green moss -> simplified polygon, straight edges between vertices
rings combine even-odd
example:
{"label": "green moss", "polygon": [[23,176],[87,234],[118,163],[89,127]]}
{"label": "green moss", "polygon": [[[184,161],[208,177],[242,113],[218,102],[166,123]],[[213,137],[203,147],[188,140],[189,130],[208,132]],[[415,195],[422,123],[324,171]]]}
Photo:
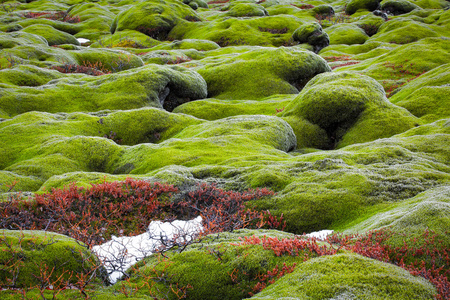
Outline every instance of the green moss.
{"label": "green moss", "polygon": [[[364,142],[390,136],[407,130],[413,127],[417,120],[406,111],[389,103],[385,97],[383,89],[375,80],[357,74],[340,72],[342,73],[327,73],[317,76],[309,82],[295,100],[290,103],[282,114],[283,117],[298,118],[304,119],[326,131],[329,138],[328,147],[341,147],[351,144]],[[300,126],[306,123],[297,121]],[[302,131],[302,128],[297,128],[297,131]],[[321,147],[327,148],[326,144]]]}
{"label": "green moss", "polygon": [[175,25],[182,20],[200,20],[193,9],[176,1],[153,0],[139,3],[122,12],[118,15],[111,28],[111,32],[126,30],[127,29],[139,31],[149,36],[158,40],[162,40],[166,39],[168,34]]}
{"label": "green moss", "polygon": [[21,31],[44,37],[47,41],[49,46],[55,45],[68,44],[80,45],[76,38],[69,34],[55,29],[51,26],[47,25],[36,25],[38,24],[29,26]]}
{"label": "green moss", "polygon": [[74,23],[62,22],[57,20],[53,20],[44,18],[27,18],[16,22],[14,23],[25,28],[30,26],[37,25],[45,25],[50,26],[57,30],[68,33],[69,34],[74,35],[81,31],[83,29],[83,25],[79,23]]}
{"label": "green moss", "polygon": [[[258,274],[263,274],[277,266],[282,266],[283,262],[290,266],[301,258],[287,256],[277,257],[272,250],[266,250],[260,245],[251,245],[243,247],[233,246],[229,243],[239,242],[239,237],[255,234],[259,236],[265,235],[275,237],[286,237],[285,234],[275,231],[239,230],[235,233],[225,233],[204,241],[203,247],[192,247],[186,251],[178,254],[169,254],[170,258],[167,262],[160,261],[155,257],[149,259],[145,262],[139,264],[139,271],[132,272],[130,280],[132,286],[137,286],[143,283],[143,279],[139,273],[149,275],[155,270],[159,273],[164,269],[164,278],[169,283],[165,286],[162,282],[156,283],[152,291],[160,295],[168,293],[168,299],[176,299],[175,295],[170,292],[168,284],[178,284],[178,287],[193,286],[187,292],[187,299],[244,299],[252,289],[259,281]],[[120,289],[121,283],[109,289],[111,291]],[[236,275],[237,280],[233,281],[230,274]],[[140,296],[140,292],[135,296]]]}
{"label": "green moss", "polygon": [[14,68],[0,70],[0,82],[6,84],[16,86],[41,86],[45,84],[54,79],[57,79],[63,77],[63,75],[56,71],[51,71],[47,69],[37,67],[28,65],[20,65]]}
{"label": "green moss", "polygon": [[278,299],[286,297],[297,299],[331,299],[342,298],[347,299],[351,298],[360,299],[406,299],[410,298],[427,299],[433,299],[436,291],[432,284],[420,277],[415,277],[399,267],[354,254],[337,254],[339,255],[325,256],[312,259],[298,266],[294,272],[284,276],[275,283],[250,299]]}
{"label": "green moss", "polygon": [[216,43],[212,41],[205,40],[189,39],[185,39],[181,40],[176,40],[169,44],[162,44],[158,47],[154,47],[154,49],[163,49],[167,50],[174,49],[186,49],[202,51],[207,51],[214,50],[220,48],[220,46]]}
{"label": "green moss", "polygon": [[[200,59],[204,57],[204,55],[201,51],[193,50],[153,50],[148,52],[144,52],[140,57],[146,64],[158,64],[162,65],[171,64],[182,64],[183,62],[187,62],[190,64],[191,59]],[[154,47],[160,49],[162,48],[169,49],[172,47],[168,45],[163,45],[166,47]]]}
{"label": "green moss", "polygon": [[379,29],[377,34],[373,36],[373,41],[380,41],[389,43],[404,44],[411,43],[419,40],[425,38],[435,37],[439,36],[439,28],[433,28],[429,25],[418,22],[412,20],[404,19],[398,19],[388,22],[384,23]]}
{"label": "green moss", "polygon": [[389,99],[395,104],[405,108],[416,116],[427,122],[430,122],[438,120],[442,118],[447,118],[450,114],[450,110],[446,96],[450,91],[450,87],[448,83],[450,79],[450,65],[446,64],[432,70],[403,86],[401,90]]}
{"label": "green moss", "polygon": [[350,0],[347,4],[345,11],[347,14],[352,15],[356,12],[361,9],[365,9],[370,11],[374,11],[380,7],[380,0]]}
{"label": "green moss", "polygon": [[130,48],[151,48],[162,43],[140,32],[133,30],[122,30],[124,31],[117,32],[112,35],[107,35],[100,38],[97,42],[94,43],[89,47],[94,48],[111,48],[115,47]]}
{"label": "green moss", "polygon": [[[427,230],[431,231],[441,243],[440,247],[445,247],[450,245],[450,239],[448,235],[448,229],[450,225],[450,186],[443,186],[431,189],[401,203],[396,205],[391,205],[391,209],[376,214],[349,228],[346,232],[364,232],[389,227],[389,229],[398,233],[407,235],[409,243],[413,243],[414,238],[418,239],[421,244],[423,240],[422,234]],[[401,246],[400,235],[389,241],[389,243]]]}
{"label": "green moss", "polygon": [[136,167],[131,173],[140,174],[149,172],[165,166],[176,165],[192,166],[222,164],[232,164],[235,159],[236,162],[249,160],[254,161],[260,158],[278,160],[289,156],[284,152],[294,148],[296,144],[295,137],[289,125],[278,117],[256,116],[238,116],[188,127],[173,138],[156,145],[143,144],[127,148],[124,154],[115,166],[119,167],[131,162]]}
{"label": "green moss", "polygon": [[318,15],[325,16],[331,16],[335,14],[334,8],[330,5],[326,4],[321,4],[323,5],[319,5],[313,8],[313,12]]}
{"label": "green moss", "polygon": [[20,191],[35,191],[39,189],[43,182],[43,180],[35,177],[36,176],[25,176],[17,174],[13,172],[1,170],[0,173],[0,199],[2,199],[2,193],[6,193]]}
{"label": "green moss", "polygon": [[241,45],[266,46],[275,46],[288,45],[292,44],[291,38],[292,34],[303,22],[294,16],[282,15],[272,16],[249,18],[221,18],[208,22],[182,22],[171,31],[169,37],[173,39],[181,40],[186,39],[196,39],[209,40],[218,44],[222,47]]}
{"label": "green moss", "polygon": [[[416,77],[441,65],[446,64],[450,57],[448,50],[449,44],[449,40],[445,38],[426,38],[413,43],[394,47],[383,45],[378,46],[385,54],[361,62],[350,66],[339,68],[339,71],[348,70],[353,70],[371,77],[377,80],[384,86],[386,90],[393,88],[398,87],[392,94],[401,90],[401,88]],[[374,54],[368,55],[361,54],[353,57],[363,59],[367,56],[371,56]],[[349,52],[354,52],[356,46],[348,46]],[[331,52],[325,52],[320,55],[328,56]]]}
{"label": "green moss", "polygon": [[300,26],[299,28],[295,30],[292,37],[294,41],[298,41],[300,43],[307,43],[315,47],[315,52],[319,51],[323,48],[329,45],[330,41],[328,34],[323,32],[320,24],[314,22]]}
{"label": "green moss", "polygon": [[359,27],[353,24],[338,24],[327,28],[325,31],[328,35],[330,40],[330,45],[337,44],[345,44],[349,45],[356,44],[362,44],[369,38],[365,31]]}
{"label": "green moss", "polygon": [[196,69],[203,77],[206,81],[208,86],[208,97],[213,97],[221,99],[257,99],[269,96],[275,94],[290,94],[297,93],[306,82],[317,74],[331,70],[324,60],[310,52],[291,48],[259,48],[228,59],[224,59],[220,64],[209,65]]}
{"label": "green moss", "polygon": [[210,122],[189,126],[173,138],[205,138],[219,136],[224,137],[234,135],[241,136],[245,135],[253,140],[262,144],[269,145],[279,150],[287,152],[295,148],[296,143],[296,139],[291,127],[284,121],[276,117],[262,116],[235,116]]}
{"label": "green moss", "polygon": [[233,1],[226,9],[227,11],[226,15],[232,17],[250,17],[254,16],[258,17],[267,16],[268,14],[264,7],[260,5],[253,3],[245,3]]}
{"label": "green moss", "polygon": [[276,95],[259,100],[229,100],[209,99],[192,101],[176,107],[173,112],[178,113],[182,113],[191,115],[201,119],[210,120],[215,120],[232,116],[241,115],[276,115],[284,109],[295,96],[296,95]]}
{"label": "green moss", "polygon": [[417,5],[412,3],[406,0],[399,0],[395,1],[391,0],[386,0],[381,2],[381,9],[387,12],[388,13],[396,15],[408,13],[415,9],[419,9],[421,8]]}
{"label": "green moss", "polygon": [[330,147],[330,143],[327,131],[316,124],[314,124],[303,118],[299,118],[295,116],[282,116],[282,118],[290,124],[293,129],[295,134],[297,138],[297,149],[307,148],[326,149]]}
{"label": "green moss", "polygon": [[2,49],[7,48],[12,48],[18,45],[48,45],[48,43],[46,39],[42,37],[34,35],[35,34],[27,33],[22,31],[18,31],[20,32],[0,33],[0,44]]}
{"label": "green moss", "polygon": [[[86,114],[52,115],[45,113],[32,112],[1,123],[0,135],[2,136],[0,146],[3,152],[1,166],[5,171],[2,175],[1,183],[3,193],[7,189],[6,185],[18,179],[19,183],[16,190],[36,190],[42,182],[53,176],[78,171],[96,171],[103,172],[107,170],[111,173],[117,169],[108,170],[108,165],[121,150],[120,146],[103,137],[107,137],[123,144],[154,143],[162,141],[174,135],[190,124],[196,124],[201,121],[187,116],[170,114],[158,109],[143,109],[139,110],[105,113],[100,116],[94,116]],[[128,169],[124,168],[116,171],[120,173],[129,173],[133,168],[128,164]],[[18,138],[21,142],[17,143]]]}
{"label": "green moss", "polygon": [[144,65],[141,59],[137,56],[124,51],[109,49],[82,49],[84,50],[67,51],[75,58],[79,65],[86,65],[97,66],[103,70],[108,71],[117,72],[134,68],[140,67]]}
{"label": "green moss", "polygon": [[42,275],[39,269],[43,270],[46,265],[49,269],[47,274],[53,269],[50,278],[50,282],[56,280],[59,276],[74,283],[76,282],[76,278],[70,279],[72,272],[77,273],[84,273],[86,270],[95,266],[97,258],[90,253],[83,245],[72,239],[59,234],[40,231],[22,231],[2,230],[0,233],[0,261],[3,266],[11,265],[10,259],[18,263],[19,269],[5,267],[1,269],[0,276],[0,282],[5,286],[9,286],[14,288],[29,287],[42,284],[39,279]]}
{"label": "green moss", "polygon": [[75,184],[80,187],[89,188],[94,184],[100,184],[106,182],[123,181],[127,178],[146,179],[148,178],[135,177],[131,175],[112,175],[107,173],[95,172],[86,172],[78,171],[76,172],[70,172],[59,175],[54,175],[49,178],[39,186],[36,190],[38,193],[51,191],[53,188],[58,189],[70,186],[71,184]]}
{"label": "green moss", "polygon": [[[53,112],[90,111],[97,111],[105,109],[130,109],[148,106],[171,109],[182,103],[195,99],[206,97],[206,85],[203,79],[195,72],[179,67],[164,67],[156,65],[148,65],[148,66],[96,77],[87,75],[69,74],[62,78],[47,84],[45,89],[26,87],[16,87],[6,88],[0,91],[3,100],[0,107],[11,116],[33,110]],[[94,49],[87,52],[77,54],[80,60],[92,58],[99,59]]]}

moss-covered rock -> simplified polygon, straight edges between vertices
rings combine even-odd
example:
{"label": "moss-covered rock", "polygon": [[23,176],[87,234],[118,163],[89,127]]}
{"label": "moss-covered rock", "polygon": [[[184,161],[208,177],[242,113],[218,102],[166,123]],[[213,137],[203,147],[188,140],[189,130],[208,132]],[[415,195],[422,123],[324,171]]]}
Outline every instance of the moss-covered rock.
{"label": "moss-covered rock", "polygon": [[386,0],[381,3],[381,9],[387,13],[389,14],[398,15],[408,13],[415,9],[419,9],[421,8],[417,5],[406,0],[395,0],[397,1],[390,0]]}
{"label": "moss-covered rock", "polygon": [[226,15],[232,17],[249,17],[256,16],[258,17],[267,16],[268,14],[264,7],[255,3],[251,3],[239,2],[235,1],[230,4],[228,8],[227,6],[227,11]]}
{"label": "moss-covered rock", "polygon": [[135,174],[144,174],[170,165],[198,166],[202,165],[231,164],[235,161],[260,158],[269,158],[277,160],[289,157],[286,152],[295,148],[296,142],[292,128],[284,121],[277,117],[261,116],[238,116],[205,123],[188,127],[172,138],[156,145],[142,144],[128,148],[114,166],[118,168],[130,163],[136,167],[130,173]]}
{"label": "moss-covered rock", "polygon": [[[51,153],[51,147],[47,148],[50,152],[46,157],[34,158],[45,146],[47,141],[56,145],[65,141],[70,144],[70,138],[80,137],[80,135],[104,138],[86,140],[86,144],[96,144],[99,149],[103,147],[119,149],[118,145],[110,144],[108,140],[113,139],[123,145],[133,145],[141,143],[155,143],[160,142],[176,134],[189,125],[202,122],[189,116],[170,114],[163,110],[152,108],[145,108],[136,110],[107,113],[102,113],[98,116],[83,113],[63,114],[54,114],[31,112],[1,123],[1,147],[4,151],[0,164],[3,169],[14,164],[11,168],[22,174],[34,174],[34,176],[46,179],[53,175],[82,170],[89,171],[84,167],[91,165],[78,160],[74,155],[81,155],[81,149],[75,150],[71,154],[71,149],[62,152],[56,151]],[[21,144],[14,141],[20,136]],[[23,155],[23,151],[28,149],[28,155]],[[93,154],[87,154],[86,158]],[[28,162],[23,161],[32,158]]]}
{"label": "moss-covered rock", "polygon": [[38,24],[29,26],[21,31],[41,36],[47,40],[49,46],[65,44],[81,45],[80,44],[75,37],[65,32],[60,31],[48,25],[39,25]]}
{"label": "moss-covered rock", "polygon": [[[0,273],[0,282],[4,287],[17,288],[22,288],[33,287],[37,285],[43,285],[54,282],[61,276],[60,280],[74,283],[78,280],[72,276],[72,272],[76,274],[87,273],[95,268],[98,263],[97,258],[84,246],[75,240],[66,236],[50,232],[38,231],[0,230],[0,263],[2,266]],[[43,277],[43,271],[48,267],[46,275],[50,275],[48,283]],[[94,272],[93,275],[97,274],[99,277],[99,272]]]}
{"label": "moss-covered rock", "polygon": [[349,45],[356,44],[362,44],[369,38],[365,31],[356,25],[352,24],[339,24],[331,26],[325,29],[325,31],[328,35],[330,40],[329,44],[345,44]]}
{"label": "moss-covered rock", "polygon": [[380,0],[350,0],[347,4],[345,11],[347,14],[352,15],[356,12],[361,9],[372,11],[376,10],[380,8]]}
{"label": "moss-covered rock", "polygon": [[221,99],[256,99],[266,97],[275,94],[286,94],[297,93],[311,78],[320,73],[330,71],[330,69],[323,59],[309,51],[290,48],[259,48],[246,52],[234,57],[225,59],[219,64],[213,64],[197,69],[206,81],[208,86],[208,97],[213,97]]}
{"label": "moss-covered rock", "polygon": [[335,14],[334,8],[330,5],[324,4],[320,5],[319,5],[313,8],[313,11],[314,13],[323,17],[332,16]]}
{"label": "moss-covered rock", "polygon": [[414,277],[409,272],[391,264],[386,263],[354,254],[336,254],[312,259],[298,266],[294,272],[286,275],[250,299],[304,299],[308,298],[317,299],[399,299],[417,298],[422,299],[432,299],[436,291],[432,284],[421,277]]}
{"label": "moss-covered rock", "polygon": [[115,48],[119,47],[124,48],[150,48],[160,44],[161,42],[158,41],[138,31],[132,30],[124,30],[119,32],[116,32],[112,35],[107,35],[103,36],[97,41],[90,45],[91,48]]}
{"label": "moss-covered rock", "polygon": [[74,50],[68,51],[75,59],[79,65],[91,66],[96,67],[104,71],[117,72],[134,68],[140,67],[144,65],[142,60],[137,56],[125,51],[118,50],[112,49],[81,49],[79,50]]}
{"label": "moss-covered rock", "polygon": [[172,29],[180,20],[199,21],[200,19],[193,9],[176,1],[168,0],[153,0],[151,1],[144,1],[139,3],[120,13],[114,21],[111,28],[111,32],[122,31],[127,29],[141,32],[157,40],[165,40]]}
{"label": "moss-covered rock", "polygon": [[303,23],[299,18],[287,15],[270,16],[247,18],[232,18],[228,17],[215,19],[210,22],[183,22],[176,26],[170,33],[169,37],[176,40],[191,39],[198,39],[214,41],[222,47],[242,45],[263,46],[274,46],[289,45],[293,43],[290,40],[293,32]]}
{"label": "moss-covered rock", "polygon": [[[326,73],[317,76],[309,82],[295,100],[290,103],[283,112],[281,116],[286,117],[288,121],[296,118],[300,118],[318,126],[326,132],[329,138],[329,145],[322,145],[318,148],[329,148],[340,147],[351,144],[364,142],[394,135],[405,131],[417,125],[417,119],[401,108],[393,106],[385,97],[383,88],[373,79],[353,73],[342,73]],[[297,146],[300,148],[319,145],[305,144]],[[303,128],[296,127],[296,132],[302,132]],[[297,124],[305,126],[303,121]]]}
{"label": "moss-covered rock", "polygon": [[[188,101],[206,97],[206,84],[202,77],[195,72],[179,67],[164,67],[156,65],[149,65],[144,67],[96,77],[87,75],[69,74],[59,79],[54,80],[42,87],[33,88],[29,87],[11,87],[0,90],[0,94],[3,100],[0,107],[3,111],[12,116],[25,112],[35,110],[53,112],[96,111],[107,109],[130,109],[151,106],[171,110],[178,105]],[[80,59],[89,58],[88,54],[95,54],[94,49],[84,55],[79,53]],[[20,103],[16,100],[20,94]]]}
{"label": "moss-covered rock", "polygon": [[301,26],[294,32],[292,37],[294,41],[301,43],[307,43],[313,46],[316,53],[320,51],[323,48],[329,45],[330,42],[328,34],[322,31],[321,25],[317,23],[306,24]]}

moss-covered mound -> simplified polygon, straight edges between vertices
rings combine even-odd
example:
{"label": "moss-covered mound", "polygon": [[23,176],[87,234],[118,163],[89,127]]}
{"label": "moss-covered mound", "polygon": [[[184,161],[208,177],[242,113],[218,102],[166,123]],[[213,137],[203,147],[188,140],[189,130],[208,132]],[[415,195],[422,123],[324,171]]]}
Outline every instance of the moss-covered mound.
{"label": "moss-covered mound", "polygon": [[[10,86],[1,90],[2,101],[0,108],[5,115],[12,116],[29,111],[65,112],[82,111],[97,111],[107,109],[130,109],[151,106],[171,110],[179,104],[193,100],[206,97],[206,84],[202,77],[195,72],[179,67],[164,67],[156,65],[150,65],[143,67],[97,77],[86,75],[69,74],[59,79],[54,80],[44,85],[36,87],[28,87],[25,83],[20,86]],[[43,72],[38,68],[33,68],[34,73]],[[20,96],[20,102],[17,101]]]}
{"label": "moss-covered mound", "polygon": [[39,25],[37,24],[26,27],[23,31],[29,33],[37,35],[42,37],[47,40],[49,46],[65,44],[69,44],[80,45],[76,38],[70,34],[58,30],[49,25]]}
{"label": "moss-covered mound", "polygon": [[356,44],[362,44],[369,38],[365,31],[356,25],[352,24],[338,24],[340,25],[335,25],[328,27],[325,31],[328,35],[330,39],[330,45],[337,44],[345,44],[349,45]]}
{"label": "moss-covered mound", "polygon": [[445,118],[450,115],[450,108],[448,96],[450,91],[450,65],[446,64],[432,70],[403,86],[401,90],[389,99],[395,104],[405,108],[413,114],[423,120],[430,122]]}
{"label": "moss-covered mound", "polygon": [[318,52],[325,47],[329,45],[330,42],[329,37],[326,33],[322,31],[322,27],[317,23],[306,24],[301,26],[294,32],[292,37],[294,41],[298,41],[300,43],[307,43],[315,47],[314,48],[315,52]]}
{"label": "moss-covered mound", "polygon": [[[450,181],[450,152],[449,109],[450,13],[448,0],[326,0],[230,0],[107,0],[90,1],[74,0],[17,1],[5,0],[0,3],[0,191],[4,200],[18,192],[27,197],[53,187],[60,188],[73,182],[82,186],[129,177],[170,183],[187,192],[199,183],[211,183],[228,190],[242,191],[251,188],[270,188],[276,195],[246,203],[283,219],[289,232],[299,233],[328,229],[365,233],[369,230],[390,227],[397,237],[385,241],[383,246],[402,247],[403,243],[427,244],[428,249],[448,247],[448,188]],[[302,292],[309,291],[318,298],[385,298],[387,292],[394,298],[431,298],[422,282],[409,289],[414,280],[382,267],[381,273],[397,274],[379,282],[392,282],[391,287],[367,285],[367,274],[360,274],[361,283],[343,271],[322,278],[337,292],[332,292],[313,277],[302,277],[309,287],[295,292],[288,297],[304,298]],[[230,265],[223,266],[203,249],[197,248],[179,257],[171,270],[194,269],[180,280],[184,283],[207,268],[224,271],[215,278],[200,277],[197,298],[251,297],[232,281]],[[254,245],[235,256],[233,250],[225,256],[253,272],[283,261]],[[126,284],[110,289],[94,285],[99,299],[151,297],[149,293],[135,293]],[[354,255],[341,260],[378,272],[378,267]],[[260,297],[278,298],[291,289],[283,284]],[[56,290],[47,290],[44,296],[32,291],[21,298],[52,298]],[[56,295],[74,300],[82,293],[75,289]],[[428,268],[436,258],[417,254],[417,267],[423,260]],[[19,296],[16,290],[2,291],[0,298]],[[436,240],[422,237],[425,228],[436,233]],[[139,285],[150,283],[137,275],[130,280]],[[156,260],[141,268],[149,273]],[[202,285],[218,287],[216,294]],[[400,283],[407,287],[403,294],[397,288]],[[343,284],[336,287],[332,275]],[[240,262],[246,254],[252,260]],[[439,290],[442,298],[450,297]]]}
{"label": "moss-covered mound", "polygon": [[[41,286],[45,289],[51,282],[61,282],[61,284],[72,283],[77,283],[77,278],[72,274],[88,274],[93,270],[95,270],[98,263],[97,257],[84,246],[75,240],[63,235],[42,231],[0,230],[0,265],[2,265],[0,272],[0,283],[1,287],[15,288]],[[96,274],[100,277],[100,272],[91,273],[95,278]]]}
{"label": "moss-covered mound", "polygon": [[406,0],[395,0],[397,1],[390,0],[386,0],[381,3],[381,9],[387,13],[389,14],[398,15],[408,13],[415,9],[419,9],[421,8],[417,5]]}
{"label": "moss-covered mound", "polygon": [[312,259],[298,266],[294,272],[286,275],[275,283],[250,299],[370,299],[410,299],[414,298],[423,299],[433,299],[436,292],[434,287],[421,277],[414,277],[404,270],[396,266],[353,254],[340,254]]}
{"label": "moss-covered mound", "polygon": [[358,10],[363,9],[371,11],[377,10],[380,6],[380,0],[349,0],[344,11],[348,14],[351,15],[358,11]]}
{"label": "moss-covered mound", "polygon": [[177,1],[167,0],[156,0],[154,1],[143,1],[120,13],[114,21],[111,27],[111,34],[117,31],[130,30],[135,30],[143,33],[154,39],[161,40],[165,40],[174,26],[182,20],[193,21],[198,21],[200,20],[196,13],[188,6],[184,5]]}
{"label": "moss-covered mound", "polygon": [[[309,82],[298,96],[286,107],[281,116],[286,120],[291,123],[297,135],[305,138],[298,138],[298,148],[311,147],[326,149],[345,146],[351,144],[369,141],[403,132],[417,124],[417,119],[406,111],[389,103],[385,97],[383,88],[374,80],[369,77],[363,77],[359,74],[342,72],[340,73],[327,73],[319,75]],[[309,136],[312,130],[316,133],[317,137],[312,140]],[[320,145],[310,143],[317,141],[325,143]]]}
{"label": "moss-covered mound", "polygon": [[277,49],[269,48],[260,48],[251,50],[230,58],[225,58],[219,63],[206,65],[197,69],[198,73],[206,80],[208,87],[208,97],[213,97],[221,99],[257,99],[269,96],[275,94],[289,94],[298,93],[308,81],[316,75],[321,73],[330,71],[330,68],[322,58],[309,51],[282,47]]}
{"label": "moss-covered mound", "polygon": [[227,12],[226,15],[232,17],[244,17],[259,16],[259,17],[268,15],[268,13],[263,6],[253,3],[238,2],[236,1],[237,2],[233,2],[226,8]]}
{"label": "moss-covered mound", "polygon": [[[441,239],[444,245],[450,245],[450,240],[448,235],[448,231],[450,219],[450,190],[449,186],[444,186],[431,189],[401,203],[383,212],[378,213],[348,230],[353,232],[357,231],[362,232],[388,227],[392,230],[397,232],[406,234],[410,237],[419,237],[425,230],[429,230],[437,235],[437,238]],[[398,240],[396,244],[401,244]]]}
{"label": "moss-covered mound", "polygon": [[[215,19],[210,22],[183,22],[176,26],[170,33],[169,38],[178,40],[185,39],[196,39],[209,40],[218,44],[222,47],[243,45],[262,46],[287,46],[296,45],[291,41],[292,33],[303,23],[299,18],[289,15],[282,14],[258,17],[248,17],[236,18],[227,16]],[[310,21],[316,20],[309,15]],[[262,11],[257,7],[258,12]]]}

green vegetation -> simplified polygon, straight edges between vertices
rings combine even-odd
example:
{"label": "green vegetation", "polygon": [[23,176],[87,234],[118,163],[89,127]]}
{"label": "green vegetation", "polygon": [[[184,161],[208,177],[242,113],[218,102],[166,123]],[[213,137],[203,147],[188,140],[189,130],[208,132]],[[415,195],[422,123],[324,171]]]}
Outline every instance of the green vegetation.
{"label": "green vegetation", "polygon": [[[181,201],[200,184],[213,184],[226,190],[242,192],[250,188],[268,188],[276,194],[247,201],[246,208],[255,209],[286,222],[285,232],[265,230],[222,233],[215,241],[209,236],[203,246],[189,246],[184,252],[167,254],[171,259],[148,258],[138,264],[130,278],[108,288],[97,278],[85,286],[58,291],[46,285],[23,292],[22,298],[82,299],[94,289],[98,299],[145,299],[156,293],[159,298],[177,299],[172,290],[191,299],[271,299],[284,298],[448,299],[449,260],[435,253],[449,250],[450,116],[450,2],[443,0],[265,0],[97,0],[93,1],[71,0],[20,1],[2,0],[0,10],[0,204],[26,199],[23,208],[32,203],[33,196],[74,184],[83,187],[130,178],[172,184],[179,190],[171,201]],[[21,288],[38,284],[39,260],[57,268],[64,259],[69,269],[60,268],[53,275],[83,274],[90,252],[70,238],[50,233],[5,230],[0,229],[0,297],[17,300],[18,292],[10,287]],[[377,256],[372,244],[365,253],[356,241],[362,242],[362,237],[343,238],[340,253],[321,257],[280,256],[261,244],[235,245],[249,235],[286,237],[323,229],[372,237],[386,256]],[[13,268],[5,271],[8,252],[29,270],[12,280]],[[20,243],[32,244],[36,249],[30,250]],[[395,256],[402,254],[403,264]]]}

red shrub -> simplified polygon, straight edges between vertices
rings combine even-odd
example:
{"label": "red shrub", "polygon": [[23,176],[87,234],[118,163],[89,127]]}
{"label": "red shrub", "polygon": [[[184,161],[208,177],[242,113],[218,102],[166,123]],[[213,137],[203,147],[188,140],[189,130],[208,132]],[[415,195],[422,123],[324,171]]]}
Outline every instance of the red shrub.
{"label": "red shrub", "polygon": [[189,219],[202,215],[206,233],[228,231],[249,226],[261,227],[266,223],[269,227],[282,225],[282,221],[268,212],[261,213],[246,207],[245,202],[253,199],[257,199],[274,194],[267,189],[251,190],[241,192],[225,191],[212,185],[201,184],[193,191],[185,195],[181,201],[169,202],[170,195],[179,191],[173,186],[157,183],[151,183],[141,180],[134,180],[129,178],[122,182],[107,182],[95,185],[88,189],[78,188],[74,185],[64,189],[54,189],[48,193],[35,196],[35,201],[23,201],[15,199],[0,203],[0,228],[11,229],[43,229],[68,235],[82,241],[90,246],[101,243],[113,235],[126,235],[142,233],[151,221],[157,219],[161,220],[178,218]]}

